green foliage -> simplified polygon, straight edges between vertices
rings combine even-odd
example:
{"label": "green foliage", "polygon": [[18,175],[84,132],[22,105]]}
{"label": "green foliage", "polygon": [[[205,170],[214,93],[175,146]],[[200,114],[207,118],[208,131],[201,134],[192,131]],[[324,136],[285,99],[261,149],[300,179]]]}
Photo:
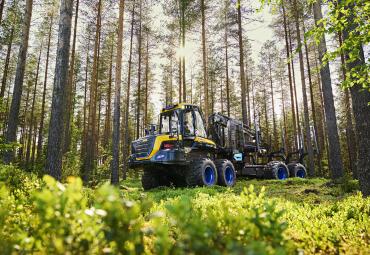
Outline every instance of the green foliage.
{"label": "green foliage", "polygon": [[[27,254],[164,254],[295,254],[301,248],[306,254],[325,253],[342,253],[357,254],[370,252],[370,200],[362,198],[360,193],[344,193],[340,185],[345,184],[328,184],[325,179],[274,181],[248,181],[251,185],[246,189],[246,181],[240,180],[235,188],[206,188],[184,189],[161,188],[143,194],[138,179],[133,179],[123,182],[120,189],[107,184],[101,185],[95,189],[84,188],[80,179],[72,177],[66,179],[66,183],[62,184],[47,175],[41,180],[12,166],[0,166],[0,254],[18,253]],[[345,191],[351,191],[355,186]]]}
{"label": "green foliage", "polygon": [[346,30],[349,31],[348,36],[343,42],[341,46],[331,49],[324,55],[323,62],[326,63],[333,60],[342,54],[346,55],[345,63],[347,71],[346,79],[342,85],[345,88],[351,87],[357,85],[361,88],[369,90],[370,88],[370,75],[369,77],[370,65],[369,60],[365,58],[365,63],[349,68],[349,64],[359,60],[361,57],[360,49],[364,46],[368,45],[370,41],[370,27],[369,23],[370,17],[370,2],[361,0],[351,0],[341,1],[337,0],[335,1],[325,1],[328,6],[328,11],[323,19],[319,21],[320,26],[317,27],[306,33],[306,37],[312,37],[317,44],[319,44],[320,40],[324,34],[337,37],[338,35],[342,35]]}

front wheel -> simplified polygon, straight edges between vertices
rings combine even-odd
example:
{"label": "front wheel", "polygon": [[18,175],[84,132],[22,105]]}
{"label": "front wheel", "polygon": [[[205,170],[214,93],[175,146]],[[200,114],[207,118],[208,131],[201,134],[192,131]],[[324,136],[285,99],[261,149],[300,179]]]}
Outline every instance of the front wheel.
{"label": "front wheel", "polygon": [[187,185],[192,186],[212,186],[216,184],[217,182],[218,177],[216,167],[212,160],[211,160],[207,158],[203,158],[203,159],[194,160],[191,165],[190,165],[187,173],[186,180]]}
{"label": "front wheel", "polygon": [[218,176],[218,184],[222,186],[225,186],[230,187],[235,185],[236,181],[236,172],[234,167],[231,161],[224,159],[220,159],[215,162],[217,170]]}

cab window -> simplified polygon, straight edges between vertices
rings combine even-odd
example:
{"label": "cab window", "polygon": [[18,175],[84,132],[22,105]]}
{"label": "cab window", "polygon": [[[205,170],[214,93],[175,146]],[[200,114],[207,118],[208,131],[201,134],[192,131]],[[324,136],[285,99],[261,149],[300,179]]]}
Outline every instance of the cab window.
{"label": "cab window", "polygon": [[193,115],[192,111],[186,111],[184,114],[184,135],[187,136],[193,136],[195,135],[195,131]]}
{"label": "cab window", "polygon": [[176,111],[172,111],[164,114],[161,114],[160,123],[160,133],[163,134],[169,134],[171,131],[171,127],[173,131],[176,127],[178,131],[178,124],[179,126],[178,119],[178,115]]}
{"label": "cab window", "polygon": [[196,111],[198,110],[194,111],[195,117],[195,135],[200,137],[207,138],[207,136],[203,120],[199,112],[200,111]]}

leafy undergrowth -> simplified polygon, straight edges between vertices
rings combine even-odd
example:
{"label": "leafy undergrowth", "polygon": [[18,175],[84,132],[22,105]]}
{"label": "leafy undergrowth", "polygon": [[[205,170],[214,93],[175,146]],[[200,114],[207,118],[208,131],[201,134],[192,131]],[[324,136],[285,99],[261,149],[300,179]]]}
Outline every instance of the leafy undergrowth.
{"label": "leafy undergrowth", "polygon": [[356,191],[357,183],[350,181],[340,184],[333,184],[324,179],[292,179],[285,181],[239,180],[234,188],[217,187],[188,189],[160,188],[144,193],[138,178],[132,178],[121,183],[119,189],[104,183],[93,189],[83,187],[80,178],[69,178],[66,184],[61,184],[46,176],[41,180],[16,168],[9,166],[0,166],[0,254],[162,254],[352,254],[370,254],[370,198],[365,199]]}

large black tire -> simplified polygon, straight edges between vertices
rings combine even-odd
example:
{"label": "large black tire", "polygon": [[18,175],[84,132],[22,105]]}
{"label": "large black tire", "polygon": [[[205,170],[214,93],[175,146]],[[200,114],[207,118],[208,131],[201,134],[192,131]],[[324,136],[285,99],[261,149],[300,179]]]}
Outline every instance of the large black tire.
{"label": "large black tire", "polygon": [[279,161],[271,161],[265,166],[264,171],[264,178],[270,179],[283,180],[287,179],[289,176],[289,172],[288,168],[283,162]]}
{"label": "large black tire", "polygon": [[290,163],[286,166],[288,166],[290,177],[306,178],[307,174],[307,170],[306,169],[302,164],[298,163]]}
{"label": "large black tire", "polygon": [[147,168],[149,169],[144,169],[144,173],[141,180],[142,181],[142,185],[144,190],[148,190],[156,188],[160,186],[168,186],[171,184],[170,183],[167,176],[166,177],[165,172],[160,171],[157,169],[151,169]]}
{"label": "large black tire", "polygon": [[216,160],[215,163],[217,169],[218,179],[218,185],[230,187],[235,185],[236,181],[236,172],[234,166],[231,161],[224,159],[218,159],[220,160]]}
{"label": "large black tire", "polygon": [[190,165],[187,171],[186,180],[187,185],[192,187],[199,186],[212,186],[216,184],[217,182],[217,172],[216,167],[212,160],[211,160],[207,158],[203,158],[203,159],[194,160]]}

